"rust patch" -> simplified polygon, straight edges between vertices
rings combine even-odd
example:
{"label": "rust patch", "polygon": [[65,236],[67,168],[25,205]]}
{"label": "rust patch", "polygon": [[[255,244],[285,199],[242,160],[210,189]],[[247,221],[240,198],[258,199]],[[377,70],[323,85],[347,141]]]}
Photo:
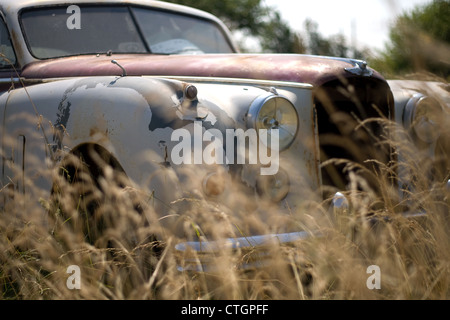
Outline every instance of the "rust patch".
{"label": "rust patch", "polygon": [[[163,56],[153,55],[120,54],[114,56],[127,71],[127,75],[132,76],[152,75],[157,76],[188,76],[234,78],[282,81],[301,83],[306,83],[317,86],[334,79],[358,77],[344,70],[354,65],[350,61],[317,56],[272,54],[210,54],[190,56],[176,55]],[[112,56],[82,56],[53,59],[31,63],[25,67],[22,74],[25,78],[36,79],[53,77],[119,75],[121,70],[111,63]],[[374,71],[373,78],[384,79],[381,75]]]}

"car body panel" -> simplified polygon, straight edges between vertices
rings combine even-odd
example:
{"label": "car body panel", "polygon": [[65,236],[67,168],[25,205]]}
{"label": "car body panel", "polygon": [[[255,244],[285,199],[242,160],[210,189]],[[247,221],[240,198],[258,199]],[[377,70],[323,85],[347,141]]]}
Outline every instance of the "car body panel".
{"label": "car body panel", "polygon": [[[189,176],[204,177],[213,170],[213,166],[187,165],[174,165],[170,156],[173,148],[177,143],[170,138],[174,130],[183,128],[191,131],[196,118],[190,116],[190,111],[183,115],[178,112],[183,101],[177,94],[188,84],[180,79],[173,80],[154,77],[142,77],[98,76],[92,77],[69,78],[16,89],[8,96],[3,115],[2,136],[27,137],[25,149],[34,156],[26,158],[23,175],[34,178],[28,184],[50,190],[52,181],[41,176],[41,167],[35,165],[36,159],[47,159],[48,168],[56,168],[70,151],[85,143],[100,145],[111,153],[121,165],[134,186],[153,194],[155,209],[165,216],[171,212],[166,210],[173,201],[202,190],[201,179],[188,180],[186,187],[179,180],[189,172]],[[290,171],[291,191],[279,210],[293,210],[305,200],[309,200],[311,195],[301,190],[318,190],[320,186],[320,173],[318,169],[317,135],[311,135],[315,130],[314,108],[312,102],[312,87],[302,84],[270,82],[276,86],[278,94],[285,96],[295,105],[300,119],[298,138],[289,149],[280,153],[280,170]],[[242,81],[238,84],[216,79],[202,82],[191,78],[189,84],[198,87],[198,102],[195,107],[208,115],[201,121],[204,129],[217,128],[223,132],[229,128],[245,128],[245,118],[248,107],[258,96],[266,94],[269,89],[263,82]],[[259,172],[250,166],[244,166],[240,179],[248,187],[255,188]],[[15,159],[7,152],[14,149],[4,138],[3,143],[7,158]],[[10,175],[7,161],[5,162],[4,185]],[[17,183],[16,189],[26,191],[25,187]],[[32,115],[34,109],[39,116]],[[249,197],[255,197],[255,193],[250,193]],[[232,196],[231,192],[223,196]],[[14,165],[18,164],[17,156]]]}
{"label": "car body panel", "polygon": [[[220,78],[236,78],[281,81],[310,84],[317,88],[327,82],[337,79],[353,77],[355,76],[344,69],[354,67],[356,60],[303,55],[285,54],[237,54],[231,55],[209,54],[207,55],[166,56],[156,55],[114,55],[114,59],[126,70],[127,75],[186,76]],[[105,55],[97,56],[79,56],[32,63],[25,67],[22,74],[25,78],[36,79],[84,76],[121,75],[123,71],[111,62],[112,58]],[[371,77],[379,79],[384,79],[376,73]]]}
{"label": "car body panel", "polygon": [[[450,179],[450,129],[449,125],[450,113],[450,88],[448,84],[440,81],[398,80],[388,80],[389,85],[393,93],[396,113],[395,122],[397,124],[400,138],[398,140],[402,145],[398,148],[399,166],[399,189],[402,197],[414,191],[415,176],[408,169],[412,161],[417,161],[426,159],[428,163],[422,164],[422,170],[430,170],[434,172],[426,174],[432,177],[430,184],[435,182],[444,183]],[[434,117],[437,121],[435,128],[437,135],[436,139],[429,142],[425,142],[418,138],[413,129],[413,122],[410,117],[417,107],[418,100],[424,98],[432,98],[436,105],[437,110],[432,111],[437,113]],[[429,168],[431,162],[434,168]]]}

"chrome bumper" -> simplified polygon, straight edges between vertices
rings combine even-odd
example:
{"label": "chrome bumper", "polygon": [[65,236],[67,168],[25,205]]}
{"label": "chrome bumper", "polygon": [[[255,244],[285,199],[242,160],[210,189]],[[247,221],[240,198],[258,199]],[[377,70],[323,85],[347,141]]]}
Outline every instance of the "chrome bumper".
{"label": "chrome bumper", "polygon": [[[299,232],[260,235],[235,238],[228,238],[221,241],[194,241],[182,242],[175,245],[175,249],[179,256],[183,258],[183,263],[177,266],[179,271],[192,271],[203,272],[210,271],[214,268],[211,257],[225,250],[248,252],[255,252],[252,260],[238,265],[242,270],[265,266],[264,257],[268,256],[265,249],[270,245],[277,244],[288,245],[312,237],[320,237],[321,233],[315,233],[304,231],[297,231]],[[337,192],[334,197],[331,204],[330,209],[335,215],[346,211],[349,207],[349,203],[345,196],[341,193]],[[426,212],[406,212],[401,215],[407,218],[416,218],[426,216]],[[368,223],[376,223],[379,219],[368,217]],[[448,194],[450,199],[450,178],[446,185]],[[387,217],[383,221],[388,221],[391,219]]]}
{"label": "chrome bumper", "polygon": [[281,244],[291,243],[300,240],[308,238],[311,235],[305,231],[301,231],[299,232],[261,235],[236,238],[229,238],[222,241],[197,241],[183,242],[176,245],[175,248],[178,252],[185,252],[189,250],[192,250],[199,253],[208,253],[217,252],[218,250],[229,249],[233,250],[240,249],[252,249],[259,247],[276,243]]}
{"label": "chrome bumper", "polygon": [[303,240],[314,235],[305,231],[298,232],[260,235],[235,238],[228,238],[221,241],[193,241],[178,243],[175,247],[177,254],[182,260],[177,267],[178,271],[212,272],[216,269],[213,261],[214,257],[219,255],[226,250],[235,251],[240,250],[242,255],[247,255],[252,257],[244,260],[237,266],[239,269],[246,270],[253,268],[260,268],[267,264],[264,258],[268,256],[268,252],[264,249],[273,244],[281,244],[286,245]]}

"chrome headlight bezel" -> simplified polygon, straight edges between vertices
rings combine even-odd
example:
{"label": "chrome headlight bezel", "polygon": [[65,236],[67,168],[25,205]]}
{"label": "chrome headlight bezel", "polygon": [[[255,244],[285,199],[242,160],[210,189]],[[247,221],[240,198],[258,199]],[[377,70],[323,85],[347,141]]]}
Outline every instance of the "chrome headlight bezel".
{"label": "chrome headlight bezel", "polygon": [[440,118],[443,112],[443,109],[441,105],[435,98],[420,93],[416,94],[407,102],[404,113],[404,120],[405,128],[413,133],[417,138],[426,143],[431,144],[437,141],[441,133]]}
{"label": "chrome headlight bezel", "polygon": [[269,137],[271,129],[279,129],[279,143],[278,150],[281,151],[289,148],[296,139],[300,123],[297,111],[293,103],[287,98],[281,95],[271,93],[267,93],[257,97],[250,106],[247,115],[247,127],[254,129],[259,133],[259,129],[266,129]]}

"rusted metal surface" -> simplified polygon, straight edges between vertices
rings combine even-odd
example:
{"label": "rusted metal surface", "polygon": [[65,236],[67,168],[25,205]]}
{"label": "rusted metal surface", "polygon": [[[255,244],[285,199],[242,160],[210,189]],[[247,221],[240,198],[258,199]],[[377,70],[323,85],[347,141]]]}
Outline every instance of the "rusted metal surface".
{"label": "rusted metal surface", "polygon": [[[225,55],[215,54],[187,56],[137,55],[121,55],[79,56],[35,62],[28,65],[23,69],[22,76],[28,79],[38,79],[83,76],[116,75],[121,75],[122,71],[116,65],[110,64],[113,58],[125,68],[128,76],[154,75],[159,76],[187,76],[254,79],[306,83],[316,86],[337,79],[353,77],[356,76],[344,69],[354,66],[351,59],[326,58],[317,56],[281,54],[245,54]],[[382,76],[375,72],[372,77],[382,80]]]}

